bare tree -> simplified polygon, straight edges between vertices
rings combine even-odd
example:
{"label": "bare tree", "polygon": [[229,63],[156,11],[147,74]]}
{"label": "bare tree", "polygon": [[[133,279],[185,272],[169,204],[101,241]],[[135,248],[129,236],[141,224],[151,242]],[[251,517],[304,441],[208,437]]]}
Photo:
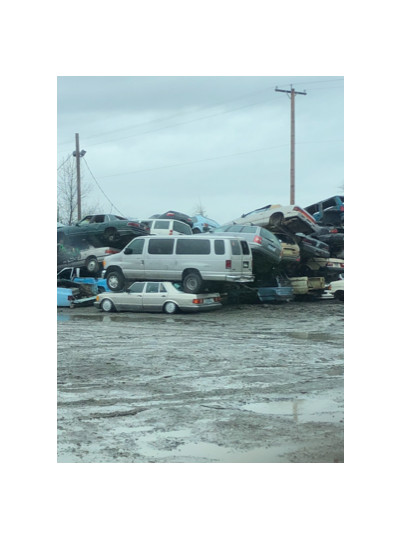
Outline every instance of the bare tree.
{"label": "bare tree", "polygon": [[204,216],[202,217],[207,217],[205,208],[201,202],[200,200],[196,207],[195,205],[194,212],[194,214],[198,214]]}
{"label": "bare tree", "polygon": [[[63,164],[59,168],[58,172],[57,193],[57,220],[62,223],[68,225],[77,220],[77,176],[75,159],[70,158],[65,160]],[[81,198],[82,203],[91,190],[91,186],[83,182],[83,175],[81,170]],[[86,207],[84,212],[81,214],[101,213],[101,210],[99,210],[96,204],[90,208]]]}

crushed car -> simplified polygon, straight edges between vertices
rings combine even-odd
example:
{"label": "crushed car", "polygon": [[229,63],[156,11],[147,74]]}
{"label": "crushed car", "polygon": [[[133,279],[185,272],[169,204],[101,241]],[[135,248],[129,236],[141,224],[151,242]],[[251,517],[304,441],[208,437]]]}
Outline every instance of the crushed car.
{"label": "crushed car", "polygon": [[123,248],[129,241],[135,237],[146,235],[149,233],[143,225],[136,221],[131,221],[126,218],[110,214],[96,214],[86,216],[74,225],[57,228],[57,243],[64,244],[68,238],[70,245],[75,240],[80,240],[84,239],[94,246],[98,247],[105,246],[111,246],[119,248]]}
{"label": "crushed car", "polygon": [[225,224],[251,224],[261,226],[267,228],[272,231],[279,231],[283,225],[289,231],[293,233],[301,232],[307,234],[314,232],[317,224],[314,218],[305,210],[295,205],[284,206],[278,204],[274,205],[268,205],[257,209],[245,214],[231,222]]}
{"label": "crushed car", "polygon": [[193,234],[212,232],[214,230],[220,227],[220,224],[213,220],[200,214],[197,214],[191,217],[193,223],[192,226],[192,230]]}
{"label": "crushed car", "polygon": [[57,271],[67,267],[81,268],[91,275],[97,275],[102,268],[102,262],[106,256],[118,253],[120,249],[109,247],[95,247],[86,242],[84,239],[80,240],[76,239],[73,245],[68,245],[68,242],[64,244],[57,244]]}
{"label": "crushed car", "polygon": [[312,215],[318,224],[322,225],[343,226],[344,222],[344,196],[340,195],[336,195],[329,198],[307,206],[304,209]]}

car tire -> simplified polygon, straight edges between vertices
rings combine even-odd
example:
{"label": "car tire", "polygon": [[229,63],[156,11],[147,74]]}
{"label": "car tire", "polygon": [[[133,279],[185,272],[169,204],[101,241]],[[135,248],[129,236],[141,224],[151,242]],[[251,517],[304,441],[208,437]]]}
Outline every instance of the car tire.
{"label": "car tire", "polygon": [[183,288],[186,293],[196,294],[200,292],[202,288],[203,284],[203,280],[198,272],[193,271],[188,273],[184,276],[183,283]]}
{"label": "car tire", "polygon": [[98,273],[100,266],[98,261],[96,257],[95,256],[91,256],[85,261],[85,265],[88,272],[94,274]]}
{"label": "car tire", "polygon": [[108,273],[107,278],[107,285],[110,290],[114,292],[116,292],[120,291],[124,288],[125,282],[124,276],[120,270],[113,270]]}
{"label": "car tire", "polygon": [[110,299],[106,298],[101,303],[101,309],[105,312],[111,312],[115,310],[115,307],[113,303]]}
{"label": "car tire", "polygon": [[177,312],[178,308],[176,304],[172,302],[167,302],[164,304],[163,311],[167,314],[173,314]]}
{"label": "car tire", "polygon": [[110,228],[105,230],[104,235],[106,242],[112,242],[116,240],[117,238],[117,230],[114,228]]}
{"label": "car tire", "polygon": [[337,299],[344,302],[344,292],[342,291],[336,291],[334,295],[335,299]]}

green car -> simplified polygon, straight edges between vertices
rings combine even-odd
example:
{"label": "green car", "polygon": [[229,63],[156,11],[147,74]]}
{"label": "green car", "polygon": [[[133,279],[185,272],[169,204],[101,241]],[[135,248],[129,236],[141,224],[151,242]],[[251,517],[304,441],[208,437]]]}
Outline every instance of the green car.
{"label": "green car", "polygon": [[79,221],[74,225],[61,227],[57,229],[57,244],[73,245],[78,240],[84,239],[96,247],[105,246],[112,246],[122,248],[131,240],[137,236],[148,235],[148,231],[146,227],[135,221],[122,217],[110,214],[98,214],[94,215],[88,215]]}

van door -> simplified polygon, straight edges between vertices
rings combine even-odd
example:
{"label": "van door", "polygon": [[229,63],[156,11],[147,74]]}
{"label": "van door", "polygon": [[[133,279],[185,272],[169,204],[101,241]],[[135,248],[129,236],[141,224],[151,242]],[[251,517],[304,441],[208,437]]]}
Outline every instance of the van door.
{"label": "van door", "polygon": [[119,264],[127,280],[141,279],[145,278],[144,249],[145,238],[134,238],[124,249],[121,253],[121,260]]}
{"label": "van door", "polygon": [[148,240],[147,251],[145,259],[145,274],[147,279],[161,279],[165,280],[172,279],[176,279],[176,257],[173,256],[175,238],[157,237],[153,237]]}

